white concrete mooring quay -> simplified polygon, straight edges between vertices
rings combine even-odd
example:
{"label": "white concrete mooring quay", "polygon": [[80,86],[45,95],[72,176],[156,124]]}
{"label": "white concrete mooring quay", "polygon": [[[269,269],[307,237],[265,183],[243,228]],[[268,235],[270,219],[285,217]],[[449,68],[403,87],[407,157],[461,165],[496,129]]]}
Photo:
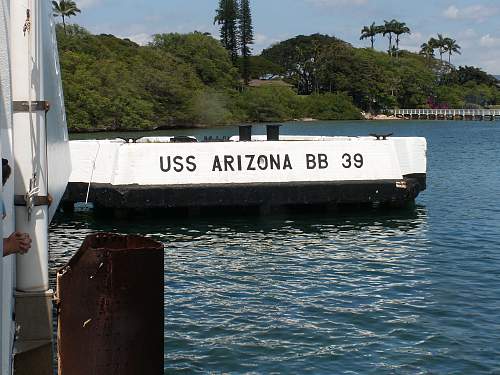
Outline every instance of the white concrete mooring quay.
{"label": "white concrete mooring quay", "polygon": [[416,137],[395,137],[376,135],[365,137],[318,137],[279,135],[278,126],[268,126],[268,136],[251,135],[251,126],[241,126],[239,135],[222,142],[203,142],[191,137],[159,137],[134,140],[91,140],[70,142],[71,158],[73,170],[63,202],[65,210],[71,210],[75,202],[92,202],[97,209],[111,210],[192,209],[246,207],[267,211],[267,207],[321,206],[368,205],[404,205],[413,201],[426,187],[426,139]]}
{"label": "white concrete mooring quay", "polygon": [[479,121],[496,121],[500,120],[500,109],[396,109],[391,110],[391,114],[401,119],[414,120],[456,120]]}

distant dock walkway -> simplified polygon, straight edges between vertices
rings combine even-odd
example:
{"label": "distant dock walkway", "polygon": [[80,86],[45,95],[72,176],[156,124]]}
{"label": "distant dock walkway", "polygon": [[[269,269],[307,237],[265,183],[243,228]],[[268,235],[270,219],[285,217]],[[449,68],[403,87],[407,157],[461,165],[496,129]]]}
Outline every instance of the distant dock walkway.
{"label": "distant dock walkway", "polygon": [[491,121],[500,120],[500,109],[396,109],[391,110],[391,114],[401,119],[416,120],[458,120],[481,121]]}

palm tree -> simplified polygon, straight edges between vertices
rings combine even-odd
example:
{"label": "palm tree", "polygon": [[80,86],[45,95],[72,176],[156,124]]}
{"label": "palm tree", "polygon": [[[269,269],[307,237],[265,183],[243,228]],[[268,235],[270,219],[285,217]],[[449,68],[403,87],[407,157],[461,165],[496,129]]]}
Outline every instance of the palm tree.
{"label": "palm tree", "polygon": [[361,35],[360,40],[366,39],[370,38],[371,44],[371,48],[374,49],[374,44],[375,36],[380,33],[382,32],[383,27],[381,26],[376,26],[374,21],[371,26],[364,26],[362,30],[361,31]]}
{"label": "palm tree", "polygon": [[456,40],[449,38],[445,38],[444,41],[444,52],[448,52],[449,56],[449,63],[451,66],[451,57],[452,53],[461,54],[461,47],[457,44]]}
{"label": "palm tree", "polygon": [[432,48],[433,52],[433,56],[434,54],[434,50],[438,48],[439,48],[438,45],[439,44],[437,40],[433,37],[431,37],[427,43],[429,46],[429,48]]}
{"label": "palm tree", "polygon": [[430,41],[434,47],[435,48],[439,49],[440,57],[441,62],[443,62],[443,55],[445,51],[445,39],[442,34],[438,34],[438,39],[432,38],[431,37]]}
{"label": "palm tree", "polygon": [[394,19],[390,21],[384,21],[383,31],[382,32],[383,36],[384,36],[388,35],[389,43],[389,53],[392,57],[392,44],[393,34],[395,30],[395,24],[398,22]]}
{"label": "palm tree", "polygon": [[75,1],[69,0],[60,0],[59,2],[55,1],[52,1],[53,9],[53,13],[54,17],[62,17],[63,27],[66,33],[66,28],[65,17],[69,18],[72,16],[76,16],[77,13],[81,13],[81,11],[76,5]]}
{"label": "palm tree", "polygon": [[434,47],[431,43],[431,41],[427,42],[429,43],[423,43],[421,46],[420,54],[425,56],[428,62],[430,62],[431,58],[434,57]]}
{"label": "palm tree", "polygon": [[399,57],[399,48],[400,36],[404,34],[411,34],[411,33],[410,29],[406,26],[406,23],[402,22],[395,21],[393,25],[393,32],[396,36],[396,56]]}

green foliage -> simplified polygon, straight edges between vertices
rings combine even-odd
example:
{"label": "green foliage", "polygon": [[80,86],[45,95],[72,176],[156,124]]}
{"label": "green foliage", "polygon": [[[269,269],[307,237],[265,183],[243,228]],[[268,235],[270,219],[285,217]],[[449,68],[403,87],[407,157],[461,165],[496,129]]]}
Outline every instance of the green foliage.
{"label": "green foliage", "polygon": [[187,123],[191,121],[188,115],[193,93],[203,88],[203,84],[199,78],[194,68],[184,62],[178,57],[158,49],[150,47],[141,47],[128,40],[124,40],[108,35],[94,36],[76,25],[69,25],[67,34],[58,29],[59,51],[66,105],[70,130],[97,130],[149,129],[153,127]]}
{"label": "green foliage", "polygon": [[[147,46],[140,46],[130,40],[117,38],[111,35],[93,35],[77,25],[68,25],[66,31],[58,27],[58,41],[69,128],[73,131],[117,130],[133,130],[200,125],[219,125],[245,121],[281,121],[305,116],[304,102],[292,89],[280,87],[249,88],[240,92],[238,69],[233,67],[228,52],[213,37],[197,32],[186,34],[163,34],[155,35],[152,43]],[[260,56],[251,58],[251,76],[256,77],[270,73],[279,74],[284,70],[278,65]],[[358,119],[359,111],[351,116],[352,107],[346,116]],[[342,114],[335,114],[334,118],[341,118]]]}
{"label": "green foliage", "polygon": [[488,74],[481,70],[481,69],[469,66],[461,66],[457,69],[454,69],[444,76],[443,77],[442,82],[446,84],[455,85],[460,85],[465,84],[469,82],[473,82],[479,84],[483,84],[489,86],[497,86],[499,82],[494,76]]}
{"label": "green foliage", "polygon": [[[280,65],[276,64],[262,56],[249,56],[249,79],[260,79],[261,77],[268,76],[272,77],[275,76],[279,76],[285,73],[284,69]],[[243,77],[243,58],[240,57],[238,61],[238,69]]]}
{"label": "green foliage", "polygon": [[440,86],[437,90],[437,99],[444,107],[455,108],[468,108],[475,109],[493,106],[500,103],[500,90],[493,86],[489,86],[485,84],[480,84],[470,81],[468,83],[461,85]]}
{"label": "green foliage", "polygon": [[456,108],[476,108],[491,107],[500,103],[500,91],[497,79],[493,76],[489,75],[480,69],[474,67],[466,66],[451,70],[441,76],[440,85],[436,91],[436,95],[438,103],[445,107]]}
{"label": "green foliage", "polygon": [[76,5],[75,1],[69,0],[60,0],[59,2],[55,1],[52,1],[53,13],[54,17],[61,17],[63,24],[63,28],[66,29],[66,25],[65,18],[69,18],[78,14],[76,13],[81,13],[81,11]]}
{"label": "green foliage", "polygon": [[396,35],[396,57],[399,57],[399,46],[400,40],[402,35],[407,34],[411,34],[410,28],[406,26],[406,23],[397,21],[394,21],[393,26],[392,32]]}
{"label": "green foliage", "polygon": [[421,49],[421,53],[427,56],[434,55],[434,50],[437,49],[440,55],[441,62],[443,62],[443,54],[448,52],[448,64],[451,65],[451,58],[452,54],[461,54],[461,48],[458,44],[456,40],[448,37],[445,37],[441,34],[437,34],[438,38],[431,37],[427,43],[422,44]]}
{"label": "green foliage", "polygon": [[[423,108],[432,105],[443,106],[454,105],[496,105],[499,91],[495,78],[475,68],[460,68],[456,71],[449,65],[433,58],[434,49],[439,47],[439,40],[432,41],[422,46],[422,55],[397,50],[398,36],[408,32],[407,26],[394,20],[386,23],[385,34],[392,38],[396,35],[396,49],[398,59],[393,59],[386,54],[369,49],[357,49],[346,43],[325,35],[316,34],[309,36],[300,36],[281,42],[262,52],[263,56],[284,69],[286,79],[294,85],[300,94],[342,92],[352,98],[354,105],[368,112],[379,112],[396,107],[405,108]],[[479,84],[492,84],[491,89],[462,90],[456,93],[453,85],[465,84],[470,81]],[[445,43],[452,43],[445,38],[441,34],[440,39]],[[370,28],[366,27],[365,32],[367,39],[370,34]],[[445,44],[443,44],[440,54],[445,52]]]}
{"label": "green foliage", "polygon": [[217,23],[220,27],[220,40],[222,44],[229,52],[233,63],[236,63],[238,55],[238,30],[237,25],[239,16],[237,0],[219,0],[219,5],[214,20],[214,24]]}
{"label": "green foliage", "polygon": [[374,49],[374,43],[376,35],[383,33],[385,27],[376,25],[374,21],[370,26],[364,26],[361,32],[360,40],[367,39],[369,38],[371,43],[371,48]]}
{"label": "green foliage", "polygon": [[[93,35],[77,25],[67,25],[65,32],[62,26],[57,28],[60,59],[69,128],[73,131],[120,130],[134,130],[201,125],[219,125],[242,122],[279,121],[308,117],[324,120],[360,119],[362,110],[374,113],[397,107],[420,108],[431,106],[446,107],[479,107],[494,106],[500,104],[500,92],[497,80],[479,69],[467,66],[456,69],[431,57],[400,50],[398,60],[369,48],[358,49],[338,39],[325,35],[298,36],[273,46],[263,52],[262,56],[250,56],[249,78],[276,77],[276,81],[260,82],[260,87],[243,87],[238,69],[233,66],[229,53],[219,42],[208,35],[197,32],[186,34],[158,34],[149,46],[140,46],[127,39],[120,39],[110,35]],[[271,84],[283,80],[293,87]]]}
{"label": "green foliage", "polygon": [[445,38],[444,43],[444,51],[448,53],[449,54],[448,63],[451,64],[451,56],[453,53],[457,54],[461,54],[461,48],[454,39],[450,38]]}
{"label": "green foliage", "polygon": [[239,34],[240,47],[242,59],[242,76],[245,82],[248,83],[250,76],[250,59],[251,51],[250,46],[254,41],[252,19],[251,13],[250,4],[249,0],[240,0],[240,4],[238,24]]}
{"label": "green foliage", "polygon": [[223,89],[230,89],[238,87],[238,73],[236,68],[234,68],[227,52],[217,41],[210,36],[197,32],[186,34],[155,34],[151,46],[162,50],[181,59],[195,69],[200,80],[206,85],[212,88]]}
{"label": "green foliage", "polygon": [[388,52],[392,57],[393,49],[393,37],[397,21],[394,19],[390,21],[388,21],[384,20],[384,23],[382,32],[383,36],[387,36],[389,41],[389,45]]}
{"label": "green foliage", "polygon": [[434,53],[434,47],[429,43],[423,43],[420,48],[421,48],[420,52],[419,53],[424,56],[425,56],[428,62],[430,62],[433,57],[434,59],[435,54]]}
{"label": "green foliage", "polygon": [[261,55],[276,64],[282,66],[285,72],[285,77],[297,87],[298,93],[308,95],[317,89],[317,70],[320,68],[319,59],[321,52],[327,49],[336,50],[334,49],[342,50],[350,47],[350,45],[336,38],[320,34],[315,34],[308,36],[301,35],[277,44],[263,51]]}
{"label": "green foliage", "polygon": [[345,93],[328,93],[324,94],[315,94],[305,97],[302,104],[303,105],[305,117],[309,117],[321,120],[344,120],[353,119],[358,120],[362,119],[360,111],[353,103],[351,98]]}
{"label": "green foliage", "polygon": [[245,89],[237,101],[237,106],[245,116],[242,120],[252,122],[273,122],[290,120],[297,117],[301,108],[299,99],[295,92],[289,88],[277,87],[261,87],[257,88],[251,88]]}
{"label": "green foliage", "polygon": [[202,125],[211,125],[209,126],[228,124],[238,121],[238,119],[231,111],[232,99],[230,95],[222,93],[210,88],[208,88],[195,92],[195,93],[190,102],[189,113],[189,117],[192,123]]}
{"label": "green foliage", "polygon": [[291,89],[283,87],[279,87],[267,86],[268,87],[250,88],[244,91],[242,96],[238,100],[237,104],[243,114],[245,113],[244,121],[253,122],[276,122],[308,117],[320,120],[333,120],[362,119],[360,110],[353,104],[352,100],[347,94],[341,93],[336,93],[316,94],[305,96],[299,96]]}

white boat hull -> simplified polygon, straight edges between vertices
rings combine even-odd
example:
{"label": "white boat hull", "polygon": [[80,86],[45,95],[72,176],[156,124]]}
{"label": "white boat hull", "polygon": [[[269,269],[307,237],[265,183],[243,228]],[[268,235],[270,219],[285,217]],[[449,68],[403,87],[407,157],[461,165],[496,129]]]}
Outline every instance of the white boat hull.
{"label": "white boat hull", "polygon": [[[54,214],[65,189],[70,171],[68,140],[54,26],[51,0],[0,0],[0,148],[2,157],[8,159],[13,172],[2,192],[2,199],[5,204],[7,217],[2,221],[2,238],[17,230],[29,233],[33,241],[29,254],[4,257],[0,269],[0,279],[2,290],[1,329],[1,350],[0,365],[2,374],[12,373],[15,325],[14,318],[14,305],[17,313],[17,324],[23,328],[19,332],[15,345],[17,354],[28,348],[34,349],[37,345],[25,346],[22,341],[32,334],[27,328],[45,322],[49,333],[47,337],[37,336],[39,345],[47,344],[50,349],[50,324],[44,316],[30,315],[41,322],[30,321],[27,325],[21,319],[23,308],[29,309],[31,301],[38,300],[48,308],[51,304],[48,288],[48,225]],[[28,221],[27,207],[15,206],[15,201],[23,200],[34,170],[40,182],[36,195],[43,196],[49,194],[54,198],[51,207],[35,206]],[[48,101],[52,107],[48,113],[34,109],[30,116],[27,103],[31,101]],[[27,10],[30,6],[31,33],[23,30],[27,20]],[[37,328],[39,333],[43,330],[40,324]],[[40,372],[43,366],[39,363]],[[22,293],[28,291],[36,293]]]}

